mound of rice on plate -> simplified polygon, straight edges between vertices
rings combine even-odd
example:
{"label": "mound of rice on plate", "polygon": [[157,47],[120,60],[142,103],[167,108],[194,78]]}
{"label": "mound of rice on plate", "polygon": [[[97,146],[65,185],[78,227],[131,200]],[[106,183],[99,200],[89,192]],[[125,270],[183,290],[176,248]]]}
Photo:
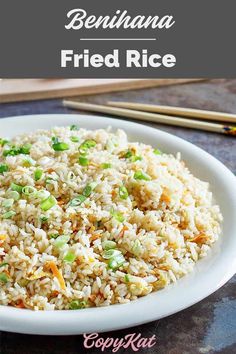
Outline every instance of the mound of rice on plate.
{"label": "mound of rice on plate", "polygon": [[164,287],[191,271],[198,259],[206,255],[211,246],[219,236],[222,217],[218,206],[212,204],[212,195],[207,184],[194,177],[185,166],[178,153],[176,157],[144,144],[128,142],[125,131],[119,130],[113,134],[110,129],[90,131],[72,126],[70,127],[57,127],[49,131],[37,131],[29,135],[18,136],[10,141],[0,139],[0,304],[37,310],[76,309],[95,306],[103,306],[118,303],[126,303]]}

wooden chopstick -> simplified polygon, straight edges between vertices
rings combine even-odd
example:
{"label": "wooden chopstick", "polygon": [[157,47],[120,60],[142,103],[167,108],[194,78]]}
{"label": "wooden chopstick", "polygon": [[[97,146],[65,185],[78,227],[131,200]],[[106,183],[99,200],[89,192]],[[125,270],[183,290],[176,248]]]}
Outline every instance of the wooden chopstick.
{"label": "wooden chopstick", "polygon": [[146,104],[130,102],[118,102],[108,101],[107,104],[114,107],[124,108],[144,111],[148,112],[152,112],[170,115],[199,119],[214,120],[214,121],[227,122],[236,123],[236,114],[225,113],[212,111],[195,109],[170,106],[158,105]]}
{"label": "wooden chopstick", "polygon": [[128,109],[118,108],[102,105],[93,104],[87,103],[64,100],[62,104],[66,107],[85,111],[96,112],[114,115],[126,118],[132,118],[132,119],[148,121],[157,123],[161,123],[169,125],[180,126],[188,128],[198,129],[226,134],[232,135],[236,135],[236,127],[213,123],[207,122],[198,121],[189,119],[170,116],[159,114],[150,113],[144,112]]}

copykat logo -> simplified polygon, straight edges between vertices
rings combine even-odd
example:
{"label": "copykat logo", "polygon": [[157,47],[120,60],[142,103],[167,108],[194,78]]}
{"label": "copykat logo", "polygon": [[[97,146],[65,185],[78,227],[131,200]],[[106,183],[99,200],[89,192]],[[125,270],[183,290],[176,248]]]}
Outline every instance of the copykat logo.
{"label": "copykat logo", "polygon": [[127,349],[128,348],[132,349],[134,352],[138,352],[141,349],[146,348],[150,348],[156,345],[157,342],[155,334],[148,338],[146,337],[142,337],[141,333],[135,333],[127,334],[124,338],[119,338],[109,337],[105,338],[101,336],[97,333],[93,333],[89,334],[83,334],[84,338],[84,347],[87,349],[99,348],[102,352],[109,347],[112,351],[114,353],[119,351],[119,349],[123,348]]}

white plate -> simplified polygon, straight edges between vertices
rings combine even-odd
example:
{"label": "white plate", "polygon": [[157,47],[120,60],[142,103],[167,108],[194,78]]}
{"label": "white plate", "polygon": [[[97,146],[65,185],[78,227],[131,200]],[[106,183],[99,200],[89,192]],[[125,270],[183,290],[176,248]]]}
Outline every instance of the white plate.
{"label": "white plate", "polygon": [[60,335],[107,331],[124,328],[159,319],[184,309],[203,299],[218,289],[234,275],[236,268],[236,199],[235,176],[221,163],[210,155],[199,148],[179,138],[159,130],[147,127],[143,125],[115,119],[92,116],[72,115],[37,115],[8,118],[0,120],[0,128],[1,136],[13,136],[20,133],[29,132],[41,128],[77,124],[82,127],[90,129],[105,128],[109,125],[115,128],[122,128],[129,134],[129,139],[149,144],[169,153],[181,152],[183,158],[193,173],[200,178],[209,182],[217,203],[219,204],[224,217],[223,230],[220,240],[214,246],[208,256],[197,263],[194,272],[184,277],[175,284],[167,288],[139,299],[128,304],[97,308],[92,308],[75,311],[59,311],[45,312],[41,311],[35,312],[29,310],[0,306],[0,330],[23,333],[38,334],[56,334]]}

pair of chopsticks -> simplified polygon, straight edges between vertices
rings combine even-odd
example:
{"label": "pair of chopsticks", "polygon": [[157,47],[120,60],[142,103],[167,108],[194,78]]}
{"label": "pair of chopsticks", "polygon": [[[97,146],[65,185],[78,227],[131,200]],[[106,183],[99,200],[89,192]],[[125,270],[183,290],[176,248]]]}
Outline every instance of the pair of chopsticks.
{"label": "pair of chopsticks", "polygon": [[[236,115],[227,113],[216,112],[203,110],[175,107],[136,103],[122,102],[107,102],[107,105],[101,105],[64,100],[62,104],[66,107],[86,111],[102,113],[128,118],[147,121],[164,124],[208,131],[236,136],[236,126],[226,124],[226,122],[235,123],[236,125]],[[222,122],[221,124],[209,122],[208,120],[213,121],[211,120]]]}

